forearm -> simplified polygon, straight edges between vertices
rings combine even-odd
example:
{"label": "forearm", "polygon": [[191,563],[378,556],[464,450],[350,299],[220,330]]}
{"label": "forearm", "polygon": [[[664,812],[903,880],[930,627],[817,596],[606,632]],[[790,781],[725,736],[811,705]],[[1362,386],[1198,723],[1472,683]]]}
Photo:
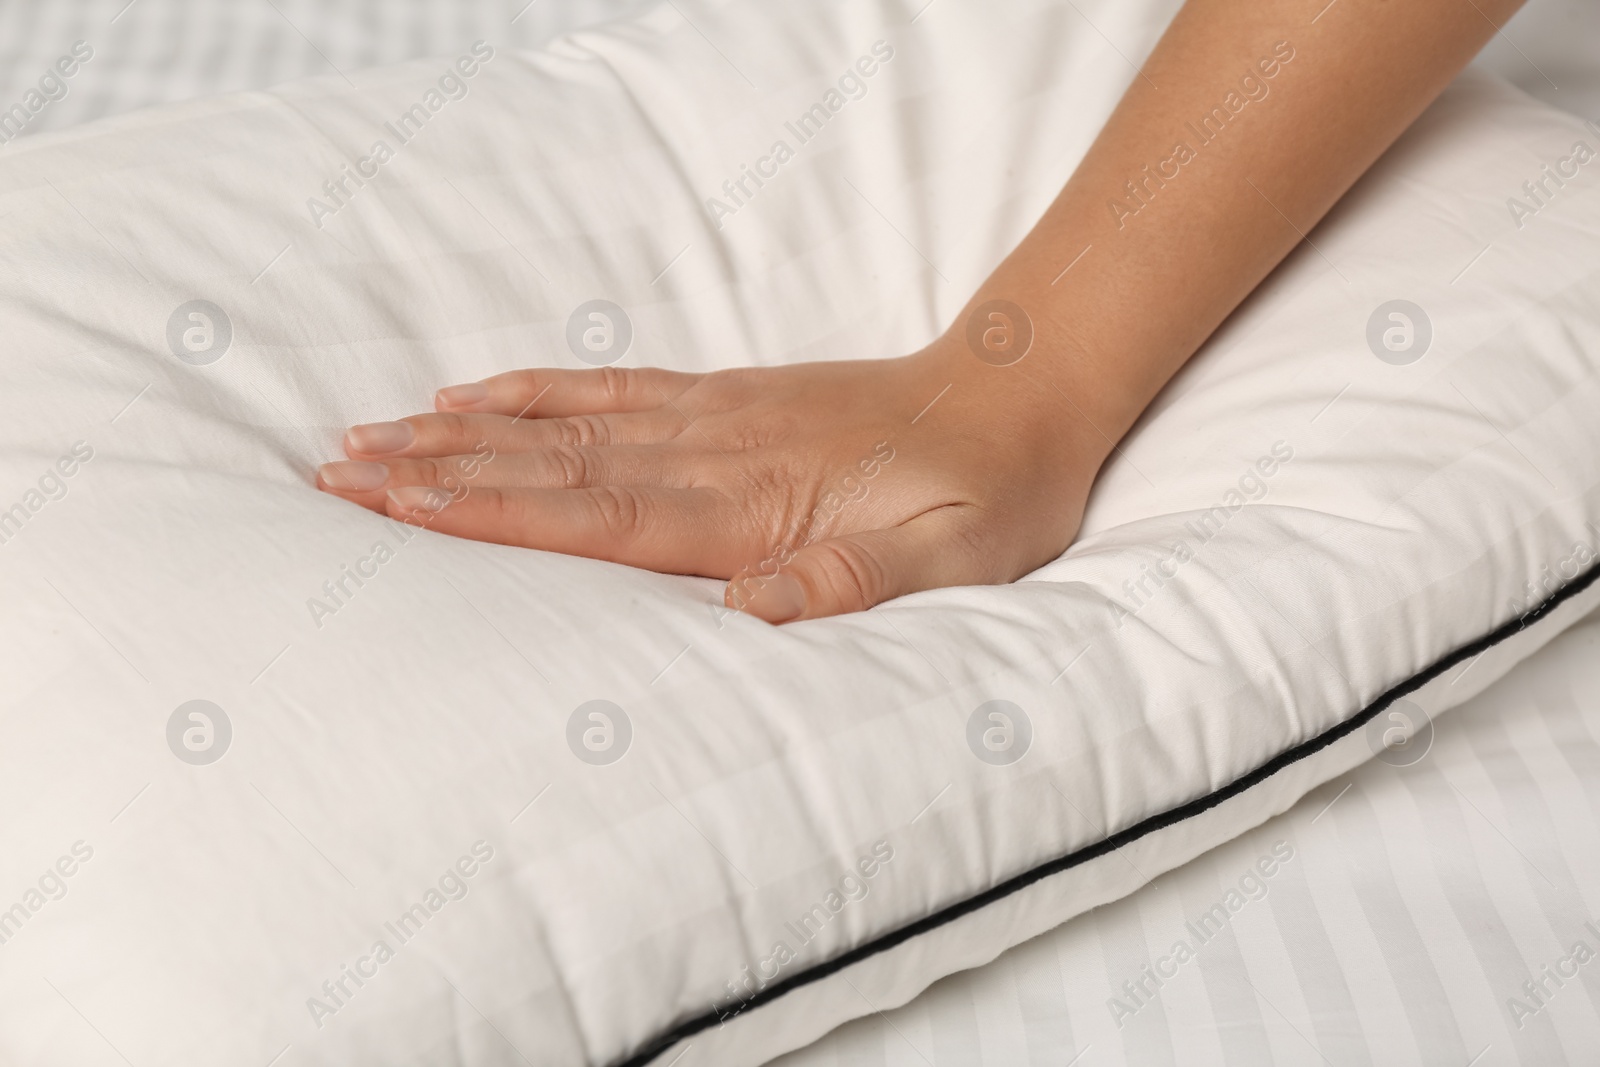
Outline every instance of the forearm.
{"label": "forearm", "polygon": [[964,337],[967,319],[985,302],[1003,298],[1023,308],[1031,320],[1036,339],[1019,373],[1048,380],[1072,400],[1066,415],[1094,424],[1085,439],[1110,448],[1179,367],[1458,73],[1523,0],[1406,0],[1397,4],[1341,0],[1321,13],[1307,0],[1188,0],[1080,165],[1033,231],[985,283],[951,331]]}

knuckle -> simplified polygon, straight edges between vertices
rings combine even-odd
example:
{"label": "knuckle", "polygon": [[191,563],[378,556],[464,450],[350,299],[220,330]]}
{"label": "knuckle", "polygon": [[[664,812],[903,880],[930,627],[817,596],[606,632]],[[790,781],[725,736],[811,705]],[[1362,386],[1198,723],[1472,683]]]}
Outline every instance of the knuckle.
{"label": "knuckle", "polygon": [[580,443],[584,445],[602,445],[611,443],[610,427],[604,416],[591,414],[587,414],[576,417],[583,439]]}
{"label": "knuckle", "polygon": [[557,420],[553,423],[557,446],[573,448],[605,444],[609,443],[609,428],[602,416],[588,414],[583,414]]}
{"label": "knuckle", "polygon": [[498,404],[514,405],[522,410],[511,417],[524,418],[532,416],[538,400],[546,386],[541,372],[529,369],[523,369],[494,375],[484,380],[490,387],[492,401]]}
{"label": "knuckle", "polygon": [[503,376],[503,380],[517,393],[531,396],[536,395],[542,387],[542,380],[540,372],[530,369],[524,369],[510,372]]}
{"label": "knuckle", "polygon": [[586,453],[581,446],[561,445],[550,450],[550,458],[561,475],[564,487],[571,488],[587,486],[589,482],[591,465]]}
{"label": "knuckle", "polygon": [[497,489],[487,488],[473,494],[473,505],[477,510],[473,513],[487,528],[498,530],[518,528],[522,515],[513,513],[514,509],[508,496]]}
{"label": "knuckle", "polygon": [[596,373],[598,378],[600,394],[605,402],[612,405],[621,406],[631,397],[633,380],[630,370],[614,366],[605,366],[597,369]]}
{"label": "knuckle", "polygon": [[468,491],[467,483],[456,461],[449,459],[436,459],[427,460],[426,469],[427,484],[437,487],[445,491],[454,500],[460,500]]}
{"label": "knuckle", "polygon": [[642,500],[633,488],[622,486],[602,486],[593,490],[589,496],[602,529],[608,537],[620,541],[631,541],[638,537],[642,531],[644,511]]}
{"label": "knuckle", "polygon": [[887,574],[877,559],[868,551],[852,541],[827,541],[814,547],[818,563],[817,572],[836,602],[842,605],[857,605],[862,610],[882,601],[887,588]]}
{"label": "knuckle", "polygon": [[569,418],[561,418],[550,421],[549,425],[556,447],[576,447],[579,443],[579,431],[574,421]]}
{"label": "knuckle", "polygon": [[467,440],[472,432],[472,423],[463,415],[455,413],[431,413],[427,415],[405,419],[412,425],[415,435],[413,442],[407,449],[407,453],[420,456],[448,454],[461,450],[462,443]]}
{"label": "knuckle", "polygon": [[438,460],[430,458],[422,458],[409,461],[404,464],[390,464],[390,483],[397,485],[412,485],[433,487],[438,485],[441,473]]}

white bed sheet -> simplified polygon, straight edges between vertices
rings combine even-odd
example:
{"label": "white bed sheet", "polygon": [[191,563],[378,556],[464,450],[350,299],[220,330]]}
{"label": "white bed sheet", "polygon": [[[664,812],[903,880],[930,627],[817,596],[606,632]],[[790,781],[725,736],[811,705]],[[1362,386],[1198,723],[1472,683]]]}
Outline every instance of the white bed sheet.
{"label": "white bed sheet", "polygon": [[68,95],[45,108],[29,126],[28,133],[63,129],[94,119],[160,103],[176,102],[228,91],[263,88],[302,77],[354,71],[423,56],[457,54],[479,38],[506,49],[538,47],[564,31],[628,15],[648,6],[648,0],[132,0],[17,0],[0,5],[0,108],[17,101],[79,39],[94,49],[94,56],[68,84]]}
{"label": "white bed sheet", "polygon": [[[1128,896],[1006,953],[988,966],[945,978],[906,1006],[848,1024],[806,1049],[774,1061],[774,1067],[956,1067],[970,1065],[1251,1064],[1583,1064],[1596,1062],[1600,1028],[1600,615],[1592,615],[1475,699],[1438,720],[1428,755],[1403,769],[1375,760],[1311,793],[1291,810]],[[1294,852],[1231,917],[1227,929],[1200,943],[1193,925],[1276,846]],[[1158,987],[1143,972],[1165,957],[1172,976]],[[1181,966],[1171,950],[1179,939],[1199,947]],[[1157,995],[1133,999],[1122,984],[1141,981]],[[1577,973],[1558,984],[1541,973],[1545,966]],[[1546,991],[1535,1002],[1522,983],[1543,979]],[[1580,966],[1572,950],[1581,941],[1594,956]]]}
{"label": "white bed sheet", "polygon": [[[15,0],[0,6],[0,108],[14,102],[78,39],[90,43],[97,53],[63,99],[42,111],[28,132],[55,130],[141,107],[241,89],[258,89],[301,77],[362,68],[455,50],[479,38],[510,48],[533,48],[564,32],[642,10],[649,0],[131,0]],[[1485,51],[1478,64],[1541,99],[1600,122],[1600,7],[1591,0],[1531,0]]]}

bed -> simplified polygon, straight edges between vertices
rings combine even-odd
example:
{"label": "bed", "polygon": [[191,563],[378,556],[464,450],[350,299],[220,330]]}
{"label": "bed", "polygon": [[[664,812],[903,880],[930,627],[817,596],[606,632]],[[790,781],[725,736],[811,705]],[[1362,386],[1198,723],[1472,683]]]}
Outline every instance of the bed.
{"label": "bed", "polygon": [[[865,1002],[860,1018],[776,1062],[813,1067],[835,1064],[1343,1062],[1578,1063],[1600,1042],[1600,971],[1576,945],[1600,951],[1600,700],[1595,699],[1600,623],[1591,618],[1558,637],[1472,700],[1429,723],[1425,748],[1384,755],[1316,787],[1286,812],[1170,871],[1144,873],[1137,853],[1110,852],[1137,891],[1081,915],[977,968],[944,979],[899,1008]],[[227,90],[260,89],[297,76],[337,78],[371,65],[463,50],[486,34],[529,49],[596,18],[632,15],[647,5],[417,5],[399,8],[264,4],[254,9],[138,0],[72,8],[8,7],[7,101],[80,39],[94,50],[67,94],[46,109],[29,138],[151,104]],[[1538,96],[1583,117],[1600,117],[1600,74],[1570,49],[1595,31],[1593,8],[1535,1],[1481,62]],[[286,452],[333,433],[336,412],[310,404],[272,427]],[[71,985],[59,1001],[20,992],[5,986],[16,1004],[63,1017],[55,1033],[104,1016]],[[461,1062],[562,1062],[561,1053],[520,1035],[504,1045],[462,1048]],[[658,655],[646,673],[709,669],[682,658],[696,643],[628,637]],[[264,686],[292,643],[237,650]],[[275,1040],[264,1023],[255,1041],[262,1062],[293,1063],[305,1047]],[[234,795],[187,787],[145,804],[234,804]],[[46,679],[61,658],[43,636],[19,671]],[[71,1047],[79,1062],[112,1061],[92,1022]],[[1478,689],[1476,656],[1450,668],[1442,684]],[[115,423],[144,395],[131,378],[104,414]],[[240,383],[283,405],[298,402],[262,377]],[[1594,560],[1593,529],[1555,562]],[[658,1062],[706,1063],[691,1039]],[[112,824],[144,795],[137,772],[115,787],[131,796]],[[939,649],[950,636],[931,626],[912,633]],[[23,833],[10,842],[29,864],[37,841]],[[157,903],[169,923],[184,910],[178,898]],[[195,593],[191,612],[222,591],[215,584]],[[270,808],[279,788],[246,783]],[[467,588],[499,618],[492,590]],[[62,578],[63,597],[80,603],[85,590]],[[349,394],[345,408],[377,407],[372,397]],[[912,649],[901,668],[908,678],[925,654]],[[315,813],[278,812],[293,827]],[[652,590],[681,594],[674,580],[662,579]],[[370,599],[349,599],[352,617],[367,609]],[[154,1045],[147,1054],[178,1059],[175,1050]],[[207,562],[227,574],[226,550]],[[324,559],[339,563],[339,548],[324,544]],[[469,728],[492,730],[492,714]],[[351,744],[382,743],[357,733]],[[298,696],[280,706],[295,715]]]}

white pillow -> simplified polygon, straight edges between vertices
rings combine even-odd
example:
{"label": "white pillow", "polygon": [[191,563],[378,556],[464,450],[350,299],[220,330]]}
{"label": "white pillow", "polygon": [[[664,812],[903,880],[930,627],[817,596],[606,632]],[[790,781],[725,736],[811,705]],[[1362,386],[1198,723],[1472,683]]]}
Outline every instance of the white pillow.
{"label": "white pillow", "polygon": [[[1594,133],[1494,81],[1455,86],[1166,390],[1100,480],[1079,543],[1016,586],[931,591],[866,614],[776,629],[720,609],[720,583],[411,532],[310,488],[346,425],[421,410],[435,387],[529,364],[581,365],[566,344],[569,315],[594,298],[624,306],[634,335],[625,361],[690,368],[904,353],[930,339],[1051,200],[1161,29],[1172,4],[1010,3],[883,9],[809,2],[670,6],[532,54],[464,48],[438,59],[128,116],[0,152],[1,275],[0,462],[6,744],[0,748],[0,1058],[37,1064],[130,1063],[577,1064],[761,1062],[1135,887],[1271,815],[1372,754],[1397,713],[1435,714],[1474,694],[1595,602],[1573,549],[1600,515],[1598,167],[1584,164],[1517,227],[1506,202]],[[718,227],[705,205],[867,56],[874,73]]]}

